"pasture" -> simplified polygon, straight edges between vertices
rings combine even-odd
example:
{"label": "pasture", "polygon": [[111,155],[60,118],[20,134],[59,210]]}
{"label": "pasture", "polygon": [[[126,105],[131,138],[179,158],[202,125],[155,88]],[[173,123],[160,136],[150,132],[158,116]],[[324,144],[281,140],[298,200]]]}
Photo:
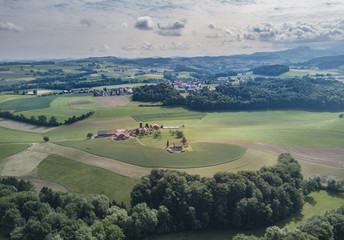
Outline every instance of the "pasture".
{"label": "pasture", "polygon": [[132,187],[139,181],[136,179],[127,177],[96,167],[83,164],[58,155],[50,155],[40,163],[37,168],[37,174],[39,178],[61,184],[66,187],[71,191],[88,195],[91,194],[104,194],[111,200],[115,200],[120,203],[123,201],[129,208],[130,204],[130,194]]}
{"label": "pasture", "polygon": [[211,166],[233,161],[238,159],[246,152],[246,148],[238,146],[224,144],[206,143],[199,143],[191,144],[191,147],[199,150],[182,153],[169,153],[165,150],[141,145],[135,139],[131,139],[124,141],[112,141],[108,139],[96,139],[92,140],[74,141],[58,142],[56,143],[65,146],[74,147],[93,154],[114,159],[135,165],[145,167],[155,167],[178,168],[187,168]]}

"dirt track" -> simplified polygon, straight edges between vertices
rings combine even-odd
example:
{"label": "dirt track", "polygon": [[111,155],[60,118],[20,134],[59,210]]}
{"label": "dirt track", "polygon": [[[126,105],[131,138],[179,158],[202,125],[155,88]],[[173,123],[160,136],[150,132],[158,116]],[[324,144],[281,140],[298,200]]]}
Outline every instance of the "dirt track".
{"label": "dirt track", "polygon": [[[240,140],[211,140],[207,141],[203,139],[202,142],[209,142],[225,143],[243,146],[260,150],[272,152],[277,154],[286,153],[286,152],[292,154],[295,159],[308,162],[322,165],[330,167],[335,167],[344,168],[344,148],[338,148],[340,147],[332,148],[317,148],[305,147],[285,146],[281,145],[264,143],[248,141]],[[193,142],[201,142],[201,141],[190,141]]]}
{"label": "dirt track", "polygon": [[123,106],[129,103],[130,101],[127,97],[123,96],[106,96],[104,97],[96,97],[96,99],[101,106],[104,107],[122,106]]}

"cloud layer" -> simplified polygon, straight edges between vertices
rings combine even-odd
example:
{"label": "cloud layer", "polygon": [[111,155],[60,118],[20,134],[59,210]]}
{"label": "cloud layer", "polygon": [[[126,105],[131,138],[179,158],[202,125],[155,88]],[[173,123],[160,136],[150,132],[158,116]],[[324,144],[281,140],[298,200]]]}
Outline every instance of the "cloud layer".
{"label": "cloud layer", "polygon": [[335,42],[344,42],[344,2],[339,0],[309,0],[190,0],[153,0],[149,1],[127,0],[55,0],[51,1],[39,0],[12,1],[6,0],[0,0],[0,50],[2,58],[41,58],[82,57],[108,55],[127,57],[160,56],[226,55],[259,51],[270,51],[279,48],[287,48],[301,45],[314,46],[323,48],[330,47]]}

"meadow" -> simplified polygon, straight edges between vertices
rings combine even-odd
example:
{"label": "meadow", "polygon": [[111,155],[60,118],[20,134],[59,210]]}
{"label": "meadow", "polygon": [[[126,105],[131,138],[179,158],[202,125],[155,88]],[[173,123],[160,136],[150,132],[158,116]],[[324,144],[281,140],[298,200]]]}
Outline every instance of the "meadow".
{"label": "meadow", "polygon": [[193,151],[181,153],[181,152],[170,154],[166,150],[140,145],[134,138],[126,141],[112,141],[108,139],[96,139],[92,140],[58,142],[56,143],[63,146],[73,147],[96,155],[110,158],[128,163],[139,166],[146,167],[187,168],[211,166],[233,161],[239,159],[245,152],[247,148],[226,144],[204,143],[198,143],[190,144]]}
{"label": "meadow", "polygon": [[77,162],[58,155],[50,155],[40,163],[37,168],[37,173],[38,177],[44,180],[55,182],[64,186],[73,192],[89,195],[90,194],[105,194],[110,200],[114,200],[119,203],[124,202],[129,208],[130,204],[130,194],[132,187],[139,181],[136,179],[127,177],[96,167]]}

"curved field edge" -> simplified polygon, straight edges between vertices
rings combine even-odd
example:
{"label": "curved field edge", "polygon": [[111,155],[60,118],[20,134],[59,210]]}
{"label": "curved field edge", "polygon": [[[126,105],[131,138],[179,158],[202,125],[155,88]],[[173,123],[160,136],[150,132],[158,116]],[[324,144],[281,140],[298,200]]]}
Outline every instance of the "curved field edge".
{"label": "curved field edge", "polygon": [[56,142],[56,144],[64,146],[76,148],[87,152],[96,155],[109,158],[142,167],[159,168],[179,168],[183,169],[188,168],[198,168],[218,165],[237,160],[245,154],[247,148],[228,144],[206,143],[201,143],[193,144],[200,150],[181,153],[169,153],[165,150],[140,145],[135,139],[115,142],[108,139],[99,139],[95,140],[71,141],[60,142]]}
{"label": "curved field edge", "polygon": [[[282,221],[271,224],[281,227],[279,228],[287,227],[291,229],[295,228],[299,224],[303,222],[307,219],[313,216],[319,215],[323,215],[327,212],[334,210],[343,205],[344,205],[344,194],[335,194],[330,192],[322,191],[317,192],[313,192],[306,198],[304,206],[302,211],[293,215]],[[246,231],[240,230],[227,230],[209,229],[198,231],[192,231],[175,233],[158,235],[153,236],[149,239],[156,240],[172,240],[176,239],[185,240],[206,240],[210,239],[215,240],[231,240],[236,234],[243,233],[247,235],[251,235],[260,236],[264,235],[266,227],[253,230]]]}
{"label": "curved field edge", "polygon": [[130,204],[130,193],[133,187],[138,181],[138,179],[131,178],[117,174],[101,168],[87,165],[58,155],[53,154],[45,158],[37,167],[37,174],[40,179],[58,183],[64,186],[72,192],[75,192],[85,194],[104,194],[111,200],[116,200],[116,202],[124,202],[128,207]]}

